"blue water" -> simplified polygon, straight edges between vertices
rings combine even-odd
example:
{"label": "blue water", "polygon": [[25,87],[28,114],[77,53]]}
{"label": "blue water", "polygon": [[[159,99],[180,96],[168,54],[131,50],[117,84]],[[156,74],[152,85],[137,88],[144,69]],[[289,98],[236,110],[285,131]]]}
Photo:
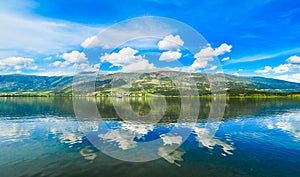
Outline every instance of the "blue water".
{"label": "blue water", "polygon": [[[176,121],[167,119],[154,125],[128,121],[124,121],[113,112],[110,103],[105,100],[97,100],[99,111],[107,118],[100,121],[78,120],[74,113],[71,99],[67,98],[0,98],[0,176],[106,176],[224,176],[262,176],[271,177],[300,176],[300,101],[296,99],[232,99],[227,101],[224,118],[211,120],[205,118],[207,106],[202,108],[198,121],[194,124]],[[153,142],[154,139],[158,141],[152,144],[148,154],[143,154],[143,142]],[[154,160],[143,162],[132,162],[132,159],[146,159],[153,153]],[[166,150],[176,144],[175,150],[165,154]],[[177,101],[171,101],[172,108],[176,107]],[[176,109],[168,113],[176,117]],[[186,132],[190,134],[185,138],[180,136]],[[210,100],[201,100],[201,101],[209,104]]]}

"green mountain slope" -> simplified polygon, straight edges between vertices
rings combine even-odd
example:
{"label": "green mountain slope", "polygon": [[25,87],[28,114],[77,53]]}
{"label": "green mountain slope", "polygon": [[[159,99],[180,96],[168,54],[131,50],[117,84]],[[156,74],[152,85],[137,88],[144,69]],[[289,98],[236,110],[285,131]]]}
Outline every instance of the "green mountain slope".
{"label": "green mountain slope", "polygon": [[[97,92],[109,92],[113,86],[114,89],[128,90],[131,92],[136,92],[141,91],[153,93],[178,94],[178,83],[174,82],[164,74],[157,72],[140,74],[134,73],[119,73],[106,75],[97,77],[95,84]],[[38,92],[61,93],[70,93],[72,89],[73,76],[53,76],[49,77],[45,76],[23,75],[16,74],[14,75],[4,75],[0,76],[0,92]],[[233,94],[246,93],[244,92],[254,93],[255,91],[264,92],[300,92],[300,83],[296,83],[273,79],[260,77],[246,77],[227,75],[225,75],[226,85],[226,89],[229,93]],[[181,87],[189,87],[190,81],[194,81],[200,94],[205,94],[210,93],[210,81],[220,80],[222,78],[222,74],[211,74],[207,75],[202,73],[194,73],[190,74],[177,72],[172,72],[174,79],[179,80]],[[134,78],[130,86],[126,83]],[[86,83],[92,81],[83,81]]]}
{"label": "green mountain slope", "polygon": [[73,77],[57,76],[50,77],[44,76],[24,75],[15,74],[13,75],[4,75],[0,76],[0,92],[54,92],[69,84],[73,81]]}

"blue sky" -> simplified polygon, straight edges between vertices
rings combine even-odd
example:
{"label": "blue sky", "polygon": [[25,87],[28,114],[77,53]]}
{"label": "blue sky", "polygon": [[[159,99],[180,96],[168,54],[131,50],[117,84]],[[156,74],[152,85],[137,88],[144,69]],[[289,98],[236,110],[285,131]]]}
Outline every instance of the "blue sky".
{"label": "blue sky", "polygon": [[[276,78],[292,81],[300,82],[300,2],[293,0],[256,0],[246,1],[230,0],[224,1],[220,0],[194,1],[184,0],[180,1],[164,0],[132,0],[124,2],[116,1],[76,0],[71,1],[51,0],[37,1],[29,0],[0,1],[0,21],[1,25],[0,34],[0,74],[16,73],[50,75],[71,74],[74,70],[74,65],[85,67],[90,57],[87,48],[82,44],[111,25],[131,18],[145,16],[160,16],[174,19],[183,22],[198,31],[207,41],[211,49],[213,59],[218,57],[221,67],[225,73],[244,76],[253,75]],[[129,48],[125,45],[109,53],[102,52],[88,68],[93,69],[99,67],[97,60],[101,63],[100,70],[111,70],[128,69],[136,67],[132,63],[138,63],[146,68],[159,68],[168,66],[178,69],[170,60],[182,63],[181,70],[197,71],[204,63],[199,62],[203,57],[203,52],[196,57],[196,52],[190,55],[184,49],[184,45],[172,50],[166,48],[162,50],[152,48],[161,40],[146,41],[154,45],[148,50],[137,49],[133,47]],[[117,56],[127,57],[132,60],[127,62],[116,61],[113,57]],[[174,32],[169,34],[174,37],[178,35],[185,44],[189,43],[182,35]],[[170,59],[159,59],[164,52]],[[199,46],[199,53],[206,46]],[[220,53],[214,51],[219,48]],[[121,53],[127,54],[132,56],[125,56]],[[196,59],[194,66],[190,67]],[[160,30],[160,26],[155,27]],[[224,57],[226,61],[221,61]]]}

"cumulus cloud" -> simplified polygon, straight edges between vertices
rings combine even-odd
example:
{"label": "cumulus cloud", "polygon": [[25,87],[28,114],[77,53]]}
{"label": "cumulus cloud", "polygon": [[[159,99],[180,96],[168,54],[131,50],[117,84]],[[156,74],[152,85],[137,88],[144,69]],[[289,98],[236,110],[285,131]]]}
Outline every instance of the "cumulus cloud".
{"label": "cumulus cloud", "polygon": [[213,61],[214,59],[214,52],[213,48],[209,47],[208,47],[206,48],[205,48],[201,50],[196,54],[194,56],[196,59],[191,66],[192,69],[205,68],[207,66],[208,62],[209,61]]}
{"label": "cumulus cloud", "polygon": [[65,53],[62,55],[61,56],[62,58],[71,63],[84,62],[86,62],[88,60],[85,54],[85,53],[77,51],[73,50],[75,51],[73,51],[70,53]]}
{"label": "cumulus cloud", "polygon": [[[52,71],[48,71],[44,74],[55,75],[67,75],[74,74],[75,71],[79,72],[80,71],[99,71],[100,64],[92,65],[91,66],[88,62],[88,59],[85,54],[84,52],[75,51],[75,50],[69,53],[65,53],[59,56],[65,61],[56,61],[50,64],[49,66],[54,66],[55,68],[56,69]],[[57,67],[61,68],[62,69],[57,69]]]}
{"label": "cumulus cloud", "polygon": [[[266,67],[262,70],[257,70],[254,72],[258,73],[268,74],[271,72],[272,72],[276,74],[289,73],[295,72],[299,72],[300,70],[300,57],[296,56],[292,56],[285,60],[289,63],[281,64],[273,68],[270,66],[264,66]],[[289,76],[287,75],[283,75],[279,77],[285,78],[283,77]]]}
{"label": "cumulus cloud", "polygon": [[92,36],[87,38],[84,40],[85,41],[81,43],[81,46],[84,48],[91,48],[96,47],[100,42],[101,44],[101,40],[96,36]]}
{"label": "cumulus cloud", "polygon": [[65,53],[60,56],[60,57],[65,60],[63,61],[56,61],[50,64],[50,66],[59,67],[65,67],[71,64],[78,63],[84,63],[88,61],[88,60],[84,52],[75,51],[75,50],[73,51],[69,53]]}
{"label": "cumulus cloud", "polygon": [[124,72],[140,71],[146,70],[146,71],[150,70],[155,69],[155,68],[154,64],[150,63],[148,62],[150,61],[143,59],[145,60],[141,60],[135,63],[131,63],[131,64],[124,66],[123,67],[121,71]]}
{"label": "cumulus cloud", "polygon": [[15,57],[7,57],[9,58],[0,59],[0,69],[6,71],[8,71],[15,70],[19,72],[24,69],[33,70],[37,70],[38,68],[38,66],[34,64],[35,60],[33,58]]}
{"label": "cumulus cloud", "polygon": [[140,55],[135,55],[139,52],[138,51],[129,47],[125,47],[127,48],[122,48],[119,52],[115,52],[110,54],[105,53],[105,55],[101,57],[100,58],[101,61],[104,62],[106,61],[112,64],[112,66],[124,66],[138,61],[143,60],[143,57]]}
{"label": "cumulus cloud", "polygon": [[118,52],[113,53],[109,54],[106,53],[104,56],[100,57],[101,62],[108,62],[112,64],[112,66],[118,66],[122,67],[122,71],[127,72],[140,70],[144,70],[153,69],[154,67],[154,65],[149,63],[149,61],[145,59],[140,55],[137,55],[138,51],[129,47],[125,47],[127,48],[123,48]]}
{"label": "cumulus cloud", "polygon": [[276,73],[284,73],[289,71],[291,66],[293,65],[291,64],[280,64],[280,65],[274,68],[273,71]]}
{"label": "cumulus cloud", "polygon": [[281,64],[273,69],[274,72],[277,73],[282,73],[291,72],[295,72],[299,71],[300,67],[300,65],[288,63],[289,64]]}
{"label": "cumulus cloud", "polygon": [[169,35],[165,37],[164,38],[164,39],[158,42],[158,45],[157,43],[159,49],[162,50],[176,50],[180,48],[182,45],[183,47],[184,42],[179,35],[173,36],[174,35]]}
{"label": "cumulus cloud", "polygon": [[168,62],[176,60],[180,58],[181,58],[182,55],[179,49],[176,50],[178,51],[171,51],[163,52],[160,57],[159,60],[162,61],[166,61]]}
{"label": "cumulus cloud", "polygon": [[196,59],[192,65],[191,66],[191,67],[193,70],[201,68],[205,68],[208,64],[209,61],[213,61],[215,59],[213,58],[223,54],[231,52],[232,45],[229,45],[225,43],[223,43],[218,47],[214,49],[209,45],[208,47],[202,49],[197,53],[194,56]]}
{"label": "cumulus cloud", "polygon": [[129,40],[148,37],[152,37],[163,38],[168,35],[174,33],[175,29],[170,25],[161,23],[161,20],[151,17],[145,17],[141,18],[136,18],[129,21],[119,23],[115,24],[113,28],[107,28],[107,30],[102,31],[99,35],[90,37],[85,39],[81,46],[85,48],[100,47],[107,49],[115,48],[122,44],[128,42]]}
{"label": "cumulus cloud", "polygon": [[56,61],[52,63],[51,62],[50,66],[59,67],[64,67],[70,64],[68,62]]}
{"label": "cumulus cloud", "polygon": [[235,76],[239,76],[239,73],[236,72],[232,74]]}
{"label": "cumulus cloud", "polygon": [[258,70],[254,71],[257,73],[268,74],[274,73],[272,74],[276,74],[272,77],[276,79],[284,80],[292,82],[300,82],[300,73],[299,75],[300,67],[300,57],[294,55],[294,56],[289,57],[286,61],[288,63],[282,64],[281,64],[272,68],[271,66],[264,66],[266,67],[262,70]]}
{"label": "cumulus cloud", "polygon": [[296,74],[292,74],[288,75],[288,74],[276,76],[274,78],[276,79],[283,80],[287,81],[300,83],[300,74],[298,73]]}
{"label": "cumulus cloud", "polygon": [[256,73],[261,73],[266,74],[272,71],[272,67],[268,66],[265,66],[263,70],[255,70]]}
{"label": "cumulus cloud", "polygon": [[208,65],[208,61],[213,61],[211,60],[201,60],[203,61],[199,60],[195,60],[194,63],[189,67],[193,70],[195,70],[200,68],[204,68]]}
{"label": "cumulus cloud", "polygon": [[231,51],[232,45],[229,45],[225,43],[222,43],[224,44],[220,44],[222,45],[220,46],[214,50],[215,57],[216,56],[222,55],[228,52],[229,54]]}
{"label": "cumulus cloud", "polygon": [[298,64],[299,63],[300,65],[300,57],[295,55],[290,57],[286,60],[288,63],[297,63]]}

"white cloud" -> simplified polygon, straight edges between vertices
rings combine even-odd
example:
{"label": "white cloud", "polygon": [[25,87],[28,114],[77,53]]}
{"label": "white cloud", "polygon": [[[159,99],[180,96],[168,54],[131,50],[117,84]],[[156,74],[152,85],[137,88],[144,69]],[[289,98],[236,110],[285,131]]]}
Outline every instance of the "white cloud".
{"label": "white cloud", "polygon": [[[272,77],[276,79],[283,80],[293,82],[300,82],[300,75],[299,73],[300,69],[300,65],[296,63],[300,62],[300,57],[296,56],[292,56],[285,60],[289,63],[281,64],[273,68],[269,66],[265,66],[265,69],[261,70],[256,70],[255,73],[270,74],[272,71],[275,75]],[[278,74],[283,74],[282,76]],[[295,73],[297,74],[292,74]]]}
{"label": "white cloud", "polygon": [[295,55],[290,57],[287,59],[287,62],[292,63],[300,63],[300,57]]}
{"label": "white cloud", "polygon": [[[0,15],[0,21],[1,25],[0,32],[0,47],[3,51],[12,52],[19,55],[23,55],[25,53],[36,54],[36,53],[45,55],[46,54],[56,54],[64,51],[69,50],[79,45],[86,37],[99,32],[100,28],[87,26],[75,23],[64,21],[58,21],[50,19],[39,18],[16,13],[1,12]],[[0,57],[7,57],[5,53],[1,52]]]}
{"label": "white cloud", "polygon": [[[289,63],[281,64],[273,68],[269,66],[265,66],[265,69],[261,70],[257,70],[254,72],[258,73],[269,74],[271,71],[277,74],[283,73],[300,72],[300,65],[297,63],[300,63],[300,57],[294,55],[294,56],[289,57],[286,61]],[[275,76],[279,78],[280,78],[284,80],[287,80],[288,75],[282,75],[280,76]]]}
{"label": "white cloud", "polygon": [[134,63],[130,63],[129,65],[123,66],[122,70],[120,71],[125,72],[140,71],[146,71],[150,70],[155,69],[155,68],[154,64],[150,64],[148,60],[144,59],[142,60],[140,60]]}
{"label": "white cloud", "polygon": [[291,64],[280,64],[280,65],[274,68],[273,71],[276,73],[284,73],[289,71],[291,66],[293,65]]}
{"label": "white cloud", "polygon": [[141,50],[152,50],[150,49],[156,50],[157,48],[157,44],[158,40],[155,38],[142,38],[135,40],[131,40],[125,43],[124,47],[128,47],[127,46]]}
{"label": "white cloud", "polygon": [[180,48],[182,45],[183,47],[184,42],[179,35],[173,36],[174,35],[169,35],[165,37],[164,38],[164,39],[158,42],[158,45],[157,43],[159,49],[162,50],[176,50]]}
{"label": "white cloud", "polygon": [[213,66],[210,68],[208,69],[212,71],[217,69],[219,67],[217,66]]}
{"label": "white cloud", "polygon": [[99,71],[100,64],[91,65],[87,63],[76,63],[71,67],[77,70],[77,72],[82,71],[86,72],[91,71]]}
{"label": "white cloud", "polygon": [[151,17],[142,17],[140,18],[135,18],[128,21],[124,21],[116,24],[112,27],[102,31],[99,35],[90,37],[81,41],[85,41],[80,45],[85,48],[100,47],[107,49],[115,48],[133,39],[137,39],[149,37],[150,38],[163,38],[168,35],[173,33],[176,29],[171,26],[172,25],[166,24],[162,24],[160,19],[158,19]]}
{"label": "white cloud", "polygon": [[69,53],[65,53],[59,56],[65,61],[56,61],[50,64],[49,66],[60,67],[65,67],[71,64],[76,63],[84,63],[88,61],[88,60],[84,52],[75,51],[75,50]]}
{"label": "white cloud", "polygon": [[0,4],[0,11],[5,12],[9,12],[16,11],[21,12],[19,11],[25,12],[32,9],[37,6],[37,3],[33,0],[12,0],[8,1],[1,1]]}
{"label": "white cloud", "polygon": [[5,58],[0,60],[0,62],[1,60],[0,65],[5,66],[3,65],[9,66],[22,65],[26,65],[30,64],[34,62],[34,59],[32,58],[16,57],[8,57],[10,58]]}
{"label": "white cloud", "polygon": [[207,66],[208,62],[209,61],[213,61],[214,59],[214,50],[210,47],[206,47],[208,48],[205,48],[201,50],[196,54],[194,56],[196,59],[191,66],[192,69],[195,70],[199,68],[205,68]]}
{"label": "white cloud", "polygon": [[222,43],[224,44],[220,44],[222,45],[220,46],[214,50],[215,56],[217,56],[222,55],[226,53],[230,53],[231,51],[232,45],[229,45],[225,43]]}
{"label": "white cloud", "polygon": [[176,60],[180,58],[181,58],[182,55],[179,49],[176,51],[171,51],[163,52],[160,57],[159,60],[162,61],[166,61],[168,62]]}
{"label": "white cloud", "polygon": [[43,58],[43,60],[48,61],[53,59],[53,57],[52,56],[48,56],[48,57]]}
{"label": "white cloud", "polygon": [[182,66],[180,67],[166,67],[161,70],[166,71],[164,70],[168,71],[172,71],[185,72],[192,72],[191,68],[188,66]]}
{"label": "white cloud", "polygon": [[298,74],[293,74],[289,75],[288,79],[285,79],[288,81],[300,83],[300,73],[296,73]]}
{"label": "white cloud", "polygon": [[235,76],[239,76],[239,73],[236,72],[232,74]]}
{"label": "white cloud", "polygon": [[[44,74],[40,72],[47,71],[47,73],[59,73],[52,68],[42,68],[45,66],[49,66],[49,62],[50,62],[61,53],[80,47],[81,42],[87,37],[97,34],[104,27],[94,26],[90,26],[82,24],[61,20],[46,18],[32,14],[32,9],[39,4],[32,0],[13,0],[0,2],[0,22],[1,26],[0,31],[0,58],[9,58],[12,56],[24,56],[35,59],[39,66],[35,65],[26,67],[26,69],[39,70],[34,74]],[[20,70],[25,69],[21,64],[10,68],[13,70],[18,70],[10,72],[7,68],[3,69],[3,64],[2,62],[1,71],[3,73],[12,73],[16,72],[20,73]],[[54,62],[52,66],[66,65],[69,63],[61,61]],[[63,72],[65,71],[58,71]]]}
{"label": "white cloud", "polygon": [[[195,60],[194,63],[189,67],[193,70],[195,70],[200,68],[204,68],[208,65],[208,61],[206,60],[201,60],[203,61],[199,60]],[[212,61],[211,59],[210,61]]]}
{"label": "white cloud", "polygon": [[[270,66],[264,66],[266,67],[262,70],[257,70],[254,72],[258,73],[269,74],[272,72],[276,74],[288,73],[292,73],[299,72],[300,70],[300,65],[297,63],[300,63],[300,57],[296,56],[292,56],[285,60],[289,63],[281,64],[277,66],[272,69],[272,67]],[[294,78],[296,77],[294,76],[300,76],[297,74],[288,74],[284,75],[276,76],[273,78],[284,80],[291,81],[293,82],[299,80]]]}
{"label": "white cloud", "polygon": [[87,38],[84,40],[85,41],[81,43],[81,46],[84,48],[92,48],[96,46],[100,43],[101,43],[101,40],[96,36],[92,36]]}
{"label": "white cloud", "polygon": [[213,57],[216,56],[214,52],[214,49],[211,47],[207,47],[203,49],[201,49],[197,54],[196,53],[194,57],[197,59],[206,58],[212,58],[213,61]]}
{"label": "white cloud", "polygon": [[244,70],[242,69],[238,69],[238,72],[242,72]]}
{"label": "white cloud", "polygon": [[296,48],[294,49],[288,50],[275,53],[271,54],[263,54],[252,56],[246,56],[238,59],[234,59],[226,63],[227,64],[241,63],[248,62],[252,62],[257,61],[264,60],[277,57],[281,56],[286,55],[292,54],[300,52],[300,48]]}
{"label": "white cloud", "polygon": [[272,67],[268,66],[265,66],[263,70],[257,70],[254,72],[259,73],[263,73],[264,74],[268,73],[272,71]]}
{"label": "white cloud", "polygon": [[46,69],[42,68],[41,67],[38,73],[34,73],[37,75],[46,76],[59,76],[64,75],[64,76],[68,75],[73,75],[80,72],[95,72],[99,71],[100,65],[99,63],[97,64],[92,65],[87,62],[81,63],[71,63],[64,61],[56,61],[52,63],[51,62],[50,66],[55,66]]}
{"label": "white cloud", "polygon": [[106,61],[110,63],[114,66],[124,66],[132,63],[137,62],[144,59],[143,58],[141,55],[135,55],[139,52],[138,51],[129,47],[125,47],[127,48],[123,48],[118,52],[113,53],[109,54],[105,53],[105,55],[101,57],[100,58],[101,61],[104,62]]}
{"label": "white cloud", "polygon": [[290,75],[285,74],[287,75],[281,75],[273,77],[275,79],[284,80],[288,80],[289,76]]}
{"label": "white cloud", "polygon": [[224,54],[227,52],[231,52],[231,50],[232,46],[225,43],[223,43],[218,47],[214,49],[209,45],[208,47],[201,49],[198,53],[194,55],[194,59],[195,57],[196,59],[192,65],[191,64],[191,69],[195,70],[201,68],[205,68],[208,64],[209,61],[213,61],[215,59],[213,58]]}
{"label": "white cloud", "polygon": [[70,70],[46,70],[42,69],[37,73],[35,73],[35,75],[42,76],[72,76],[74,75],[74,71]]}
{"label": "white cloud", "polygon": [[56,61],[52,63],[51,62],[50,66],[59,67],[64,67],[68,65],[70,63],[58,61]]}
{"label": "white cloud", "polygon": [[65,61],[67,61],[71,63],[75,63],[86,62],[88,60],[84,52],[80,52],[73,50],[75,51],[73,51],[70,53],[63,53],[65,54],[61,55],[61,58],[65,59]]}
{"label": "white cloud", "polygon": [[274,77],[273,78],[281,80],[283,80],[287,81],[300,83],[300,74],[298,73],[296,74],[292,74],[288,75],[288,74],[276,76]]}
{"label": "white cloud", "polygon": [[224,61],[222,62],[230,60],[230,57],[226,57],[224,58],[220,61]]}
{"label": "white cloud", "polygon": [[122,71],[125,72],[135,71],[140,70],[147,70],[155,68],[153,64],[149,64],[149,61],[145,59],[140,55],[137,55],[138,51],[129,47],[125,47],[127,48],[122,48],[119,52],[108,54],[106,53],[104,56],[100,57],[101,62],[105,62],[106,61],[112,64],[112,66],[118,66],[122,67]]}
{"label": "white cloud", "polygon": [[35,60],[33,58],[15,57],[7,57],[9,58],[0,59],[0,69],[5,71],[9,71],[14,70],[19,71],[19,72],[24,69],[33,70],[37,70],[38,68],[38,66],[34,64]]}
{"label": "white cloud", "polygon": [[273,70],[275,73],[279,73],[294,72],[299,72],[300,68],[300,65],[288,63],[289,64],[281,64],[273,69]]}
{"label": "white cloud", "polygon": [[45,72],[41,71],[40,75],[71,75],[75,73],[76,70],[76,72],[89,71],[99,71],[99,64],[94,65],[90,65],[88,62],[88,60],[84,52],[75,51],[75,50],[69,53],[65,53],[59,56],[60,57],[65,61],[56,61],[50,64],[49,65],[49,66],[53,66],[53,68],[49,68],[49,70]]}

